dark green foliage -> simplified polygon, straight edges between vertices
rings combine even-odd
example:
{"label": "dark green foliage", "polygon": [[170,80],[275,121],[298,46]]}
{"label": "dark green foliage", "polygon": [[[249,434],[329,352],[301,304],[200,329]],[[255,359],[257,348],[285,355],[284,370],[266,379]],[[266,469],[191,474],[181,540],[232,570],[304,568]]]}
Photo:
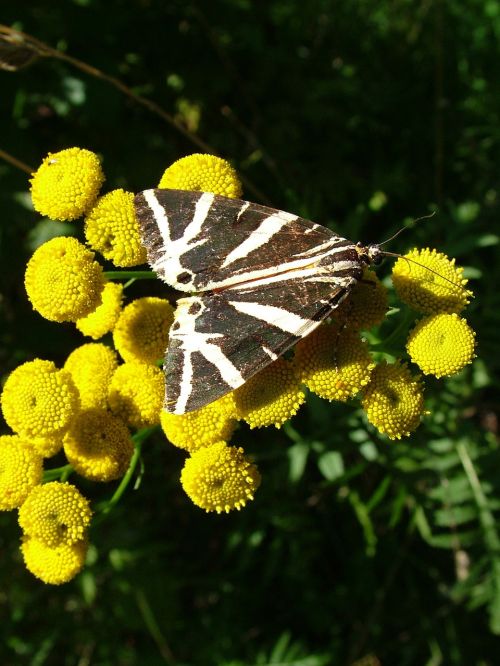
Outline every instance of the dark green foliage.
{"label": "dark green foliage", "polygon": [[[206,515],[188,501],[177,482],[184,456],[158,435],[144,443],[142,485],[129,491],[104,522],[94,527],[89,564],[76,580],[60,588],[44,586],[25,571],[18,553],[19,530],[13,513],[0,515],[0,662],[5,665],[112,666],[175,664],[179,666],[325,666],[351,664],[370,654],[385,666],[495,666],[500,628],[500,461],[498,440],[500,295],[498,241],[500,154],[500,95],[498,85],[500,1],[383,1],[214,0],[210,3],[149,0],[76,0],[64,2],[35,1],[4,6],[1,20],[121,80],[136,93],[151,98],[229,160],[269,203],[330,225],[353,240],[381,241],[412,218],[440,208],[433,221],[421,222],[388,246],[394,252],[417,246],[436,247],[464,265],[476,297],[465,314],[478,334],[478,362],[450,381],[427,381],[428,418],[412,438],[392,444],[368,427],[357,405],[331,405],[312,396],[290,428],[251,431],[242,427],[233,439],[256,458],[264,480],[255,500],[243,512],[222,516]],[[45,153],[76,145],[101,153],[109,186],[138,190],[156,185],[164,168],[177,158],[200,150],[177,130],[103,81],[57,59],[43,58],[16,73],[1,71],[0,148],[36,168]],[[21,362],[37,356],[61,363],[71,349],[84,341],[71,325],[51,324],[32,312],[23,289],[24,266],[33,248],[63,228],[30,211],[26,174],[0,160],[0,256],[2,280],[0,307],[0,360],[3,377]],[[78,481],[83,492],[96,499],[108,498],[112,489]],[[81,234],[79,223],[63,227],[65,233]],[[389,318],[379,335],[388,336],[393,327]],[[256,201],[260,197],[246,186],[245,194]]]}

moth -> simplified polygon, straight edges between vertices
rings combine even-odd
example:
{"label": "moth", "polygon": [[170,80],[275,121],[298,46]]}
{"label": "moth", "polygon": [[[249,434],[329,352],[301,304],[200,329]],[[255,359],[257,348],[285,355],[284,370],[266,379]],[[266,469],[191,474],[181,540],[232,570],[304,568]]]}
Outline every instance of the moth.
{"label": "moth", "polygon": [[384,253],[376,243],[365,246],[340,237],[325,227],[290,213],[249,202],[207,193],[165,189],[149,189],[135,196],[135,208],[143,244],[147,248],[148,263],[161,279],[176,289],[191,294],[179,300],[170,332],[164,367],[166,375],[166,411],[176,414],[183,414],[208,404],[241,385],[310,333],[340,305],[361,278],[365,266],[379,263]]}

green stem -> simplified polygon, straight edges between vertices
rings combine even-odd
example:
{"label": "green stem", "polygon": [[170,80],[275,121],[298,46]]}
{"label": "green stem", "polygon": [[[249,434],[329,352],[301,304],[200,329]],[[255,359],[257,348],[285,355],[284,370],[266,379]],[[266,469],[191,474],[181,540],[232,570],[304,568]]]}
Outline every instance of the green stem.
{"label": "green stem", "polygon": [[490,508],[490,504],[487,497],[484,492],[472,460],[469,454],[468,448],[465,439],[456,443],[456,449],[467,476],[467,478],[473,492],[475,501],[480,511],[480,521],[484,530],[485,540],[490,550],[494,553],[500,553],[500,538],[496,529],[496,520]]}
{"label": "green stem", "polygon": [[67,480],[73,471],[74,471],[71,465],[68,465],[61,475],[61,482],[63,482],[67,481]]}
{"label": "green stem", "polygon": [[373,524],[366,505],[362,501],[359,495],[356,491],[349,489],[348,499],[356,515],[363,532],[365,540],[365,546],[367,557],[373,557],[376,551],[377,537],[375,533]]}
{"label": "green stem", "polygon": [[166,640],[166,639],[143,590],[139,588],[135,592],[136,601],[144,622],[151,636],[155,642],[164,660],[168,664],[175,664],[176,661],[171,649]]}
{"label": "green stem", "polygon": [[140,459],[143,442],[154,432],[158,429],[156,425],[155,427],[145,428],[139,431],[133,436],[134,446],[134,451],[127,471],[116,490],[110,499],[100,505],[97,510],[103,517],[109,513],[115,505],[119,502],[130,482],[133,476]]}
{"label": "green stem", "polygon": [[43,483],[59,479],[63,482],[66,481],[69,476],[74,470],[73,466],[71,464],[67,464],[67,465],[56,468],[45,470],[43,476]]}
{"label": "green stem", "polygon": [[392,345],[400,346],[400,342],[402,338],[406,338],[409,327],[415,318],[415,313],[408,308],[403,311],[403,315],[396,327],[386,338],[378,343],[371,345],[371,351],[386,351],[391,348]]}
{"label": "green stem", "polygon": [[150,271],[104,271],[104,277],[108,280],[150,279],[156,279],[158,275],[154,272]]}
{"label": "green stem", "polygon": [[497,530],[495,517],[491,509],[489,500],[484,491],[469,453],[468,447],[465,440],[461,440],[456,445],[456,449],[473,493],[476,504],[479,510],[479,518],[483,533],[484,541],[491,557],[492,577],[492,599],[489,604],[490,618],[490,626],[495,633],[500,633],[500,580],[500,559],[498,555],[500,551],[500,537]]}
{"label": "green stem", "polygon": [[103,513],[107,513],[118,503],[131,480],[140,457],[142,448],[142,442],[136,442],[135,445],[134,452],[131,459],[128,470],[122,479],[118,487],[110,499],[106,503],[105,507],[103,509]]}
{"label": "green stem", "polygon": [[290,422],[285,422],[282,427],[282,430],[289,439],[296,443],[303,443],[304,441],[302,436],[291,426]]}

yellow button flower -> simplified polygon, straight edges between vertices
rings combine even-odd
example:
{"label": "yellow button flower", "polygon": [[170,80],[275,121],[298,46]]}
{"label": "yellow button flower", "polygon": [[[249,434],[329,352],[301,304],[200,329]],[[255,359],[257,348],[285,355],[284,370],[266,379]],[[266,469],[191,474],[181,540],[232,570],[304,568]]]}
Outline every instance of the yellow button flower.
{"label": "yellow button flower", "polygon": [[0,437],[0,511],[11,510],[18,507],[23,503],[33,487],[41,483],[43,471],[42,459],[29,444],[26,440],[18,436],[6,435]]}
{"label": "yellow button flower", "polygon": [[450,376],[458,372],[471,362],[474,357],[475,341],[475,334],[465,320],[454,314],[439,314],[424,318],[419,321],[408,337],[407,346],[408,353],[413,362],[417,364],[425,374],[431,374],[437,377]]}
{"label": "yellow button flower", "polygon": [[49,153],[31,179],[31,191],[34,209],[40,213],[56,220],[73,220],[82,216],[93,204],[104,181],[104,176],[99,159],[93,152],[80,148],[74,147],[55,153]]}
{"label": "yellow button flower", "polygon": [[312,392],[321,397],[328,400],[346,401],[357,394],[369,381],[371,372],[374,367],[366,342],[361,339],[358,333],[347,329],[341,330],[336,326],[327,324],[322,324],[314,332],[298,343],[295,349],[295,361],[299,375],[302,381]]}
{"label": "yellow button flower", "polygon": [[363,281],[357,283],[352,292],[334,312],[332,316],[337,321],[346,321],[351,330],[366,330],[382,322],[386,314],[388,307],[387,291],[378,278],[375,273],[367,269],[363,273]]}
{"label": "yellow button flower", "polygon": [[104,409],[95,408],[82,411],[64,437],[64,451],[69,462],[78,474],[93,481],[105,482],[121,478],[127,470],[134,450],[134,445],[127,427],[122,420],[114,416]]}
{"label": "yellow button flower", "polygon": [[[58,433],[55,435],[44,437],[34,437],[29,440],[32,446],[38,454],[44,458],[50,458],[57,454],[62,448],[63,433]],[[79,412],[75,412],[76,415]]]}
{"label": "yellow button flower", "polygon": [[69,372],[65,370],[58,370],[53,362],[37,359],[17,367],[9,376],[5,384],[1,397],[2,410],[7,423],[14,431],[28,438],[53,438],[63,433],[68,427],[72,419],[78,413],[80,405],[78,391]]}
{"label": "yellow button flower", "polygon": [[144,363],[132,362],[126,362],[117,368],[112,377],[108,393],[108,402],[113,413],[134,428],[141,428],[160,424],[160,413],[163,405],[165,394],[165,383],[163,371],[158,367]]}
{"label": "yellow button flower", "polygon": [[163,431],[172,444],[191,453],[202,447],[208,446],[219,441],[228,441],[236,426],[234,401],[232,392],[215,401],[197,410],[180,415],[172,414],[162,410],[160,420]]}
{"label": "yellow button flower", "polygon": [[210,192],[231,198],[239,198],[242,193],[242,186],[236,171],[225,159],[207,154],[192,154],[178,160],[165,170],[159,184],[159,188],[195,191]]}
{"label": "yellow button flower", "polygon": [[469,301],[473,293],[466,289],[467,280],[463,278],[463,269],[455,266],[455,259],[450,260],[445,254],[427,248],[419,250],[415,248],[402,257],[398,259],[393,268],[392,275],[393,284],[400,299],[418,312],[429,314],[444,312],[461,312]]}
{"label": "yellow button flower", "polygon": [[153,364],[164,356],[168,341],[168,333],[173,320],[174,310],[167,300],[155,297],[143,297],[133,301],[124,308],[113,331],[113,338],[116,349],[125,361],[136,361]]}
{"label": "yellow button flower", "polygon": [[107,395],[112,376],[118,366],[117,356],[113,349],[101,343],[87,343],[75,349],[67,358],[64,367],[70,373],[79,392],[82,410],[94,407],[106,408],[107,404]]}
{"label": "yellow button flower", "polygon": [[93,311],[101,302],[101,296],[104,286],[103,268],[94,260],[94,254],[73,237],[55,237],[39,247],[28,262],[25,277],[25,289],[34,309],[47,319],[58,322],[75,321]]}
{"label": "yellow button flower", "polygon": [[292,363],[282,358],[279,358],[250,379],[233,393],[238,418],[243,420],[252,428],[273,425],[278,428],[286,421],[296,414],[298,410],[305,400],[305,394],[301,388],[299,379]]}
{"label": "yellow button flower", "polygon": [[64,544],[72,544],[84,538],[91,519],[91,512],[88,500],[71,484],[54,481],[43,485],[35,486],[19,510],[19,524],[26,534],[42,542],[49,547],[54,547]]}
{"label": "yellow button flower", "polygon": [[241,508],[250,500],[254,499],[254,494],[260,483],[260,475],[256,466],[247,459],[242,448],[230,447],[223,442],[219,442],[194,452],[192,456],[186,460],[181,476],[181,484],[193,503],[208,512],[215,511],[219,513]]}
{"label": "yellow button flower", "polygon": [[412,376],[407,367],[400,363],[388,364],[384,361],[373,370],[370,382],[363,392],[362,406],[370,423],[376,427],[381,433],[385,433],[390,439],[398,439],[407,436],[417,428],[424,412],[424,402],[421,381],[417,378]]}
{"label": "yellow button flower", "polygon": [[123,267],[130,267],[146,263],[146,250],[141,244],[138,222],[135,215],[134,204],[134,194],[118,188],[106,194],[100,198],[85,219],[85,236],[92,249],[99,252],[116,266]]}
{"label": "yellow button flower", "polygon": [[76,576],[84,566],[88,545],[85,539],[72,544],[63,543],[52,548],[40,541],[24,534],[22,541],[21,550],[26,568],[35,576],[45,583],[55,585],[66,583]]}
{"label": "yellow button flower", "polygon": [[106,282],[101,295],[101,304],[89,314],[85,317],[77,319],[76,324],[77,329],[84,335],[96,340],[102,337],[107,333],[113,330],[121,312],[121,305],[123,293],[123,285],[112,282]]}

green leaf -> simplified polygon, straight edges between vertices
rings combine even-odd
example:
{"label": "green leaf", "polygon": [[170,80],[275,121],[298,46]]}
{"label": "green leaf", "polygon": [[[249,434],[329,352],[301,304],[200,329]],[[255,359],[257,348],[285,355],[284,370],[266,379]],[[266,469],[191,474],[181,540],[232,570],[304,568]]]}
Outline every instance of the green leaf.
{"label": "green leaf", "polygon": [[406,506],[407,498],[407,494],[406,490],[404,486],[400,486],[396,495],[391,504],[391,512],[389,520],[389,527],[393,528],[398,525],[404,514],[404,510]]}
{"label": "green leaf", "polygon": [[439,456],[435,456],[426,460],[422,465],[422,467],[438,472],[442,473],[454,468],[460,464],[458,457],[455,451],[453,451],[448,454]]}
{"label": "green leaf", "polygon": [[391,477],[387,474],[382,480],[366,504],[367,511],[370,512],[381,502],[386,495],[391,485]]}
{"label": "green leaf", "polygon": [[412,520],[413,523],[416,527],[420,535],[427,543],[431,543],[433,537],[431,528],[428,521],[424,511],[422,507],[417,506],[413,513]]}
{"label": "green leaf", "polygon": [[480,206],[478,202],[471,201],[467,201],[460,204],[456,206],[455,213],[456,217],[458,221],[463,223],[467,223],[471,222],[476,219],[479,214],[480,210]]}
{"label": "green leaf", "polygon": [[318,462],[318,468],[326,480],[333,481],[344,474],[345,469],[342,457],[340,453],[335,451],[327,451],[320,455]]}
{"label": "green leaf", "polygon": [[478,534],[477,530],[471,530],[458,534],[453,533],[453,532],[441,534],[434,534],[429,541],[432,546],[445,549],[452,549],[468,547],[477,544],[478,538]]}
{"label": "green leaf", "polygon": [[359,495],[356,491],[350,490],[347,497],[354,510],[355,514],[362,529],[365,542],[366,553],[368,557],[375,556],[377,539],[372,521],[366,504],[361,499]]}
{"label": "green leaf", "polygon": [[289,480],[292,484],[298,482],[302,477],[304,473],[310,448],[306,443],[300,443],[300,442],[293,445],[287,449],[287,453],[289,460]]}
{"label": "green leaf", "polygon": [[440,485],[428,491],[428,498],[445,503],[450,501],[452,496],[454,504],[459,504],[464,503],[472,499],[472,492],[470,486],[466,477],[462,476],[458,476],[448,480],[446,486]]}
{"label": "green leaf", "polygon": [[80,106],[84,104],[86,100],[86,87],[84,82],[80,79],[71,76],[67,76],[63,79],[63,83],[67,98],[75,106]]}
{"label": "green leaf", "polygon": [[498,244],[500,240],[500,236],[496,234],[484,234],[477,239],[476,244],[479,247],[488,247],[493,246]]}
{"label": "green leaf", "polygon": [[367,460],[371,462],[375,461],[379,456],[379,452],[377,448],[373,442],[368,441],[360,445],[359,450],[361,454]]}
{"label": "green leaf", "polygon": [[437,526],[444,527],[454,527],[477,520],[478,512],[476,507],[472,505],[466,506],[459,506],[453,505],[448,508],[439,509],[433,513],[433,521]]}
{"label": "green leaf", "polygon": [[81,574],[79,578],[79,582],[81,587],[83,597],[87,605],[91,606],[95,599],[97,595],[97,585],[93,571],[90,569],[85,569]]}
{"label": "green leaf", "polygon": [[53,238],[61,236],[70,236],[75,235],[75,226],[68,223],[58,221],[54,221],[47,218],[44,218],[37,223],[31,230],[28,235],[27,244],[28,249],[33,252],[35,250],[44,243]]}
{"label": "green leaf", "polygon": [[482,359],[476,359],[472,367],[472,382],[475,389],[479,389],[487,387],[491,384],[491,378],[485,363]]}

